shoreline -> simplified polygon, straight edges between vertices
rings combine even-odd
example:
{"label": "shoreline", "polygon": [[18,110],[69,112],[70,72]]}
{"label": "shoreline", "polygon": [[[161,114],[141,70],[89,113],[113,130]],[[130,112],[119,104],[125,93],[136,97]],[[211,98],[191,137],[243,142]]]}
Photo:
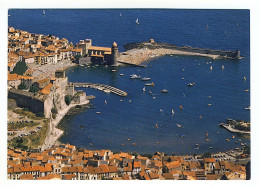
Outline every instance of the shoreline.
{"label": "shoreline", "polygon": [[58,113],[55,119],[54,120],[50,119],[49,127],[48,128],[47,135],[44,142],[41,147],[41,149],[42,151],[48,149],[54,145],[58,143],[58,144],[60,143],[58,140],[62,135],[65,132],[57,127],[58,125],[65,116],[69,111],[72,108],[78,105],[82,106],[83,105],[89,104],[90,101],[86,99],[83,103],[79,104],[71,104],[65,108],[58,112]]}

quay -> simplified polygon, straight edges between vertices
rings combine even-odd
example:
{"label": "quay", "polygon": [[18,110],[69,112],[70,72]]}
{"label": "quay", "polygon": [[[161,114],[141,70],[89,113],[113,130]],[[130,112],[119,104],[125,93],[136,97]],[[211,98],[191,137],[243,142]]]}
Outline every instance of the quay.
{"label": "quay", "polygon": [[71,83],[69,84],[74,84],[74,87],[87,87],[100,90],[105,92],[108,93],[113,93],[122,97],[123,97],[127,96],[127,92],[124,91],[114,87],[107,85],[103,84],[87,83]]}
{"label": "quay", "polygon": [[250,131],[244,131],[232,128],[231,125],[227,124],[220,124],[220,126],[226,129],[231,132],[236,133],[246,134],[250,134]]}

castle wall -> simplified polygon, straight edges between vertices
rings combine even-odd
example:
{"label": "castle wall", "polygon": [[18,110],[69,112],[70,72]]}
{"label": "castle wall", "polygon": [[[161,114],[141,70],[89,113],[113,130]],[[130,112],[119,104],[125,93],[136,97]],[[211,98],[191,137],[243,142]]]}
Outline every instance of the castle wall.
{"label": "castle wall", "polygon": [[44,102],[37,99],[33,97],[33,94],[29,92],[21,92],[18,90],[11,89],[8,93],[8,98],[10,99],[14,99],[16,102],[18,107],[27,108],[34,113],[40,113],[40,112],[44,113]]}

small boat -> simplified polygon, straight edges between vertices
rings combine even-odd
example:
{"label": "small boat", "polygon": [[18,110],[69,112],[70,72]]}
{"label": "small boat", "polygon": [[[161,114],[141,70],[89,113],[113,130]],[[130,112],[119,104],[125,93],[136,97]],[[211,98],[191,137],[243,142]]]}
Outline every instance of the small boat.
{"label": "small boat", "polygon": [[172,110],[172,115],[176,114],[175,113],[173,109]]}
{"label": "small boat", "polygon": [[43,15],[45,15],[45,10],[43,10]]}
{"label": "small boat", "polygon": [[128,138],[127,141],[130,141],[132,139]]}
{"label": "small boat", "polygon": [[139,25],[139,21],[137,17],[136,22],[136,24]]}
{"label": "small boat", "polygon": [[250,91],[247,89],[243,91],[248,92]]}
{"label": "small boat", "polygon": [[82,129],[83,131],[84,127],[85,126],[80,125],[80,127],[79,125],[80,129]]}
{"label": "small boat", "polygon": [[195,144],[196,147],[199,147],[199,144]]}
{"label": "small boat", "polygon": [[105,99],[105,104],[106,106],[107,102]]}
{"label": "small boat", "polygon": [[132,143],[133,146],[136,146],[136,143]]}
{"label": "small boat", "polygon": [[181,79],[184,80],[184,78]]}
{"label": "small boat", "polygon": [[121,102],[124,100],[120,99],[120,103]]}
{"label": "small boat", "polygon": [[179,128],[183,126],[179,124],[177,124],[177,128],[178,126]]}
{"label": "small boat", "polygon": [[154,86],[154,85],[153,81],[152,83],[146,83],[145,86]]}
{"label": "small boat", "polygon": [[244,81],[246,81],[246,76],[244,76]]}
{"label": "small boat", "polygon": [[131,103],[131,100],[129,100],[129,103]]}
{"label": "small boat", "polygon": [[94,145],[91,143],[89,143],[89,145]]}
{"label": "small boat", "polygon": [[211,106],[213,104],[208,104],[208,106]]}
{"label": "small boat", "polygon": [[113,69],[112,72],[116,72],[118,70]]}
{"label": "small boat", "polygon": [[246,110],[250,110],[250,106],[249,106],[244,109]]}
{"label": "small boat", "polygon": [[152,78],[145,77],[140,79],[143,81],[148,81]]}
{"label": "small boat", "polygon": [[149,94],[152,94],[152,91],[149,90]]}
{"label": "small boat", "polygon": [[146,92],[146,88],[144,86],[143,91],[144,92]]}
{"label": "small boat", "polygon": [[120,17],[122,17],[122,14],[120,12]]}
{"label": "small boat", "polygon": [[156,99],[156,97],[153,97],[153,99]]}
{"label": "small boat", "polygon": [[180,106],[180,110],[183,110],[183,108],[181,104]]}
{"label": "small boat", "polygon": [[140,79],[142,77],[139,75],[134,74],[129,76],[131,77],[129,78],[134,79]]}
{"label": "small boat", "polygon": [[201,114],[199,117],[201,120],[203,118]]}
{"label": "small boat", "polygon": [[209,137],[208,136],[208,132],[205,132],[205,136]]}
{"label": "small boat", "polygon": [[164,110],[160,109],[160,112],[163,113],[163,111]]}
{"label": "small boat", "polygon": [[232,138],[233,139],[236,137],[233,135]]}
{"label": "small boat", "polygon": [[244,143],[240,143],[241,147],[242,146],[246,145]]}
{"label": "small boat", "polygon": [[185,137],[187,135],[180,135],[181,138]]}
{"label": "small boat", "polygon": [[158,140],[156,143],[157,144],[159,144]]}
{"label": "small boat", "polygon": [[211,65],[210,70],[213,70],[212,66]]}
{"label": "small boat", "polygon": [[224,70],[224,65],[222,65],[222,69]]}
{"label": "small boat", "polygon": [[102,112],[97,112],[95,113],[100,114]]}
{"label": "small boat", "polygon": [[230,139],[226,139],[226,141],[230,141]]}
{"label": "small boat", "polygon": [[124,76],[124,74],[120,74],[120,76]]}
{"label": "small boat", "polygon": [[206,30],[208,30],[208,24],[206,27]]}
{"label": "small boat", "polygon": [[159,92],[163,93],[168,93],[168,90],[166,89],[164,89]]}
{"label": "small boat", "polygon": [[209,147],[209,149],[213,149],[213,147]]}
{"label": "small boat", "polygon": [[121,146],[124,146],[124,144],[121,144]]}
{"label": "small boat", "polygon": [[10,16],[9,14],[8,17]]}
{"label": "small boat", "polygon": [[185,70],[186,69],[182,69],[183,73]]}
{"label": "small boat", "polygon": [[196,84],[194,83],[196,82],[191,82],[193,83],[189,83],[187,86],[191,87]]}
{"label": "small boat", "polygon": [[157,123],[155,126],[157,129],[159,127]]}

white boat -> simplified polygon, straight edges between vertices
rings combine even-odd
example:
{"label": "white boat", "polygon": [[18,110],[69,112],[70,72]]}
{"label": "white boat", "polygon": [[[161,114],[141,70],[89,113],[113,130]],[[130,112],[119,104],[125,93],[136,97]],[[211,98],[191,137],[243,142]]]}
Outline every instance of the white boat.
{"label": "white boat", "polygon": [[168,93],[168,90],[166,89],[164,89],[159,92],[163,93]]}
{"label": "white boat", "polygon": [[160,112],[163,113],[163,111],[164,110],[160,109]]}
{"label": "white boat", "polygon": [[173,109],[172,110],[172,115],[176,114],[175,113]]}
{"label": "white boat", "polygon": [[145,86],[143,89],[143,92],[147,91],[146,90]]}
{"label": "white boat", "polygon": [[124,76],[124,74],[120,74],[120,76]]}
{"label": "white boat", "polygon": [[182,125],[178,124],[177,123],[177,127],[182,127]]}
{"label": "white boat", "polygon": [[118,70],[113,69],[112,72],[116,72]]}
{"label": "white boat", "polygon": [[143,81],[148,81],[152,78],[146,77],[140,79]]}
{"label": "white boat", "polygon": [[244,81],[246,81],[246,76],[244,76]]}
{"label": "white boat", "polygon": [[136,22],[136,24],[139,25],[139,21],[137,17]]}
{"label": "white boat", "polygon": [[213,70],[212,66],[211,65],[210,70]]}
{"label": "white boat", "polygon": [[120,17],[122,17],[122,14],[120,12]]}
{"label": "white boat", "polygon": [[43,15],[45,15],[45,10],[43,10]]}
{"label": "white boat", "polygon": [[140,79],[141,78],[140,74],[139,76],[135,74],[129,76],[131,77],[129,78],[134,79]]}
{"label": "white boat", "polygon": [[191,87],[196,83],[194,82],[190,83],[189,82],[188,86]]}
{"label": "white boat", "polygon": [[224,65],[222,65],[222,69],[224,70]]}
{"label": "white boat", "polygon": [[246,110],[250,110],[250,106],[249,106],[244,109]]}
{"label": "white boat", "polygon": [[206,30],[208,30],[208,24],[206,27]]}
{"label": "white boat", "polygon": [[153,81],[152,83],[146,83],[145,86],[154,86],[154,85]]}

